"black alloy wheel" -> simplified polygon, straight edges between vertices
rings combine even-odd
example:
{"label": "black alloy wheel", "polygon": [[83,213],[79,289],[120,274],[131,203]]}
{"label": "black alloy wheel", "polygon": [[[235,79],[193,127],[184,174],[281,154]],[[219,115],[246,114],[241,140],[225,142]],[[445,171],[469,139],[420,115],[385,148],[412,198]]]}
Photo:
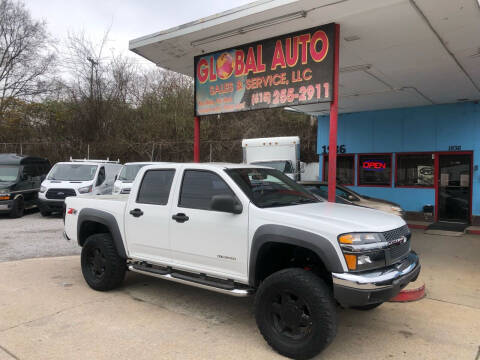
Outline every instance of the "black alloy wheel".
{"label": "black alloy wheel", "polygon": [[100,248],[97,247],[89,249],[86,255],[86,264],[93,277],[99,280],[101,280],[105,274],[106,260]]}
{"label": "black alloy wheel", "polygon": [[301,340],[307,337],[311,334],[313,325],[313,320],[311,316],[311,311],[307,303],[300,297],[285,290],[279,290],[273,297],[271,305],[271,312],[273,327],[278,334],[293,340]]}

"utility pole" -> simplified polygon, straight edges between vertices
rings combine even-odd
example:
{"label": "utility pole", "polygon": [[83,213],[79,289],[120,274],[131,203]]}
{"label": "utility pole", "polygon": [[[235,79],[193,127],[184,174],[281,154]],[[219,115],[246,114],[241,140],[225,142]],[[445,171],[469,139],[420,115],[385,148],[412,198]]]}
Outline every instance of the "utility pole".
{"label": "utility pole", "polygon": [[90,84],[90,98],[92,101],[93,97],[93,68],[98,65],[98,62],[93,59],[94,58],[88,57],[87,56],[87,61],[89,61],[91,65],[91,69]]}

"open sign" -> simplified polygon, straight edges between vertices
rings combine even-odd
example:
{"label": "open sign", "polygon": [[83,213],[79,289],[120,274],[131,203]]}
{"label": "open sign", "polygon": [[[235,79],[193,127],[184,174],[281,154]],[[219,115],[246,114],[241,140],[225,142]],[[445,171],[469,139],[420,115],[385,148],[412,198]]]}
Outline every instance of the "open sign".
{"label": "open sign", "polygon": [[367,161],[363,161],[362,164],[363,169],[368,170],[378,171],[379,170],[385,170],[387,167],[385,161],[379,160],[365,160]]}

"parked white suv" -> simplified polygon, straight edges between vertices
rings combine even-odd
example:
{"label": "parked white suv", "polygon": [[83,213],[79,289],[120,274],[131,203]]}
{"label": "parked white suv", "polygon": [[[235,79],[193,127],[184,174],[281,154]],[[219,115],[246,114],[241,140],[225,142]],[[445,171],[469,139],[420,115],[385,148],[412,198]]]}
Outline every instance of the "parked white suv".
{"label": "parked white suv", "polygon": [[395,296],[406,285],[417,278],[421,268],[418,257],[410,248],[410,230],[400,217],[376,210],[322,201],[278,170],[250,165],[226,164],[170,164],[143,167],[135,178],[130,196],[68,197],[66,203],[64,238],[82,246],[81,267],[84,278],[92,289],[104,291],[121,286],[126,270],[236,296],[255,295],[255,315],[260,331],[268,343],[282,355],[298,359],[310,358],[326,347],[335,337],[337,324],[336,304],[368,310]]}
{"label": "parked white suv", "polygon": [[54,165],[41,185],[38,197],[40,211],[43,216],[47,216],[54,212],[62,211],[65,198],[72,196],[77,196],[87,194],[101,195],[112,193],[113,185],[116,177],[122,166],[118,161],[100,160],[86,160],[70,159],[70,162],[60,162]]}

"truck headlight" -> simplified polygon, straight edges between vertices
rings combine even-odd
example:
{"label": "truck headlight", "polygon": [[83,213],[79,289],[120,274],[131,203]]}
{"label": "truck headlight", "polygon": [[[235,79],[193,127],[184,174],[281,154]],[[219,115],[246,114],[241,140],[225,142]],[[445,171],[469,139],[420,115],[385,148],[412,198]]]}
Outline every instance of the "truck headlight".
{"label": "truck headlight", "polygon": [[42,193],[46,192],[47,190],[48,189],[44,186],[41,186],[39,192]]}
{"label": "truck headlight", "polygon": [[78,189],[78,192],[81,194],[90,193],[92,191],[93,187],[93,185],[89,185],[89,186],[82,187]]}
{"label": "truck headlight", "polygon": [[385,255],[383,248],[387,247],[388,245],[381,233],[350,233],[348,234],[343,234],[338,237],[338,240],[344,256],[348,269],[352,271],[361,271],[380,267],[385,265]]}

